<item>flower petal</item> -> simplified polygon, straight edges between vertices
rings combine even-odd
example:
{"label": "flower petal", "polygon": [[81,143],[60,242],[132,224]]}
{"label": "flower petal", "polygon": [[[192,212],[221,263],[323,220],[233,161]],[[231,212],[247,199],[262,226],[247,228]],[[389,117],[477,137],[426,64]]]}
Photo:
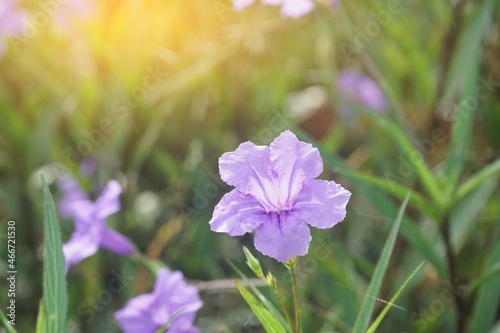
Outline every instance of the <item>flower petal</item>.
{"label": "flower petal", "polygon": [[76,212],[78,211],[78,207],[82,202],[91,203],[86,193],[83,191],[78,182],[74,177],[69,175],[65,175],[59,180],[58,185],[59,190],[62,192],[63,196],[59,202],[58,207],[60,215],[64,218],[68,218],[75,217]]}
{"label": "flower petal", "polygon": [[240,11],[249,6],[255,1],[253,0],[233,0],[234,8],[238,11]]}
{"label": "flower petal", "polygon": [[270,156],[273,168],[277,172],[279,177],[277,181],[278,187],[275,192],[281,197],[277,199],[279,208],[290,209],[294,199],[302,188],[303,181],[315,178],[320,175],[323,170],[323,164],[318,149],[313,148],[311,144],[299,141],[295,135],[289,131],[285,131],[272,142],[270,146]]}
{"label": "flower petal", "polygon": [[281,214],[273,213],[269,214],[270,220],[263,223],[257,228],[254,240],[255,247],[262,253],[279,261],[283,262],[295,256],[301,256],[307,254],[309,245],[311,240],[310,230],[306,223],[301,219],[299,215],[293,212],[281,212]]}
{"label": "flower petal", "polygon": [[101,233],[100,246],[120,255],[131,255],[135,250],[133,243],[127,238],[118,232],[112,229],[105,227]]}
{"label": "flower petal", "polygon": [[313,1],[309,0],[287,0],[282,3],[281,13],[283,17],[297,18],[302,16],[310,12],[314,9],[314,5]]}
{"label": "flower petal", "polygon": [[115,319],[125,333],[154,333],[160,326],[151,320],[150,312],[155,301],[155,296],[152,294],[143,294],[138,296],[137,296],[127,302],[123,308],[114,313]]}
{"label": "flower petal", "polygon": [[268,215],[260,203],[254,198],[251,195],[245,194],[236,189],[226,194],[225,194],[214,210],[213,217],[209,223],[212,231],[221,232],[226,232],[232,236],[240,236],[246,233],[251,232],[261,225],[264,220],[268,219],[267,215]]}
{"label": "flower petal", "polygon": [[70,265],[76,264],[86,258],[91,256],[97,252],[99,245],[99,237],[96,237],[96,235],[90,232],[81,232],[77,231],[73,233],[70,239],[67,243],[63,245],[63,250],[65,259],[66,269],[66,273],[68,270]]}
{"label": "flower petal", "polygon": [[276,6],[280,5],[285,1],[287,0],[262,0],[260,1],[264,4]]}
{"label": "flower petal", "polygon": [[272,193],[274,186],[272,179],[273,177],[269,156],[270,152],[269,147],[256,145],[251,142],[246,142],[241,144],[234,152],[229,152],[222,155],[219,160],[219,166],[221,179],[228,184],[236,187],[237,189],[246,194],[251,194],[262,203],[265,208],[270,212],[273,208],[272,202],[268,196],[268,193]]}
{"label": "flower petal", "polygon": [[[178,271],[172,272],[166,269],[161,269],[158,273],[153,293],[156,299],[153,305],[154,311],[152,314],[152,320],[158,324],[163,325],[175,317],[168,329],[176,332],[175,328],[183,332],[183,329],[188,329],[192,328],[196,311],[200,309],[203,304],[200,299],[197,289],[193,286],[187,285],[182,273]],[[164,300],[168,300],[168,305],[167,307]]]}
{"label": "flower petal", "polygon": [[346,206],[351,194],[351,193],[340,185],[332,181],[316,180],[311,180],[303,184],[305,185],[297,197],[294,204],[294,210],[301,214],[303,220],[310,225],[317,228],[329,228],[343,220],[346,214]]}
{"label": "flower petal", "polygon": [[120,195],[122,191],[121,185],[115,180],[109,181],[99,197],[95,203],[95,207],[97,218],[105,219],[107,217],[119,211],[120,209]]}

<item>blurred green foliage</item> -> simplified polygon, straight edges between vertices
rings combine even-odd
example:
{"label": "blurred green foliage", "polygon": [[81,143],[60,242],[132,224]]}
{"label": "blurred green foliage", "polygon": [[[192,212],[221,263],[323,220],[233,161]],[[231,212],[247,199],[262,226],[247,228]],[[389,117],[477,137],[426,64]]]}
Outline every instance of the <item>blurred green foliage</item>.
{"label": "blurred green foliage", "polygon": [[[236,13],[227,0],[182,1],[116,0],[97,4],[95,16],[81,17],[75,12],[67,22],[60,23],[52,16],[32,34],[11,39],[9,49],[0,61],[0,221],[17,221],[17,332],[33,332],[42,290],[42,267],[43,215],[39,175],[42,170],[57,199],[56,179],[66,172],[78,175],[89,192],[114,177],[125,185],[121,212],[109,218],[108,223],[134,241],[145,254],[181,271],[195,283],[201,282],[204,305],[196,321],[203,332],[263,332],[261,327],[229,279],[229,288],[215,289],[210,281],[238,276],[225,260],[231,260],[250,277],[241,245],[253,249],[252,235],[236,238],[210,232],[208,223],[214,206],[229,188],[218,179],[217,158],[247,139],[265,145],[287,127],[320,149],[325,163],[323,178],[336,180],[353,193],[346,220],[330,230],[312,230],[313,240],[308,255],[299,259],[297,271],[302,302],[304,332],[351,332],[389,230],[407,189],[414,190],[379,295],[372,295],[388,301],[422,260],[428,262],[410,282],[379,326],[379,332],[458,332],[461,316],[467,332],[489,332],[499,320],[499,274],[500,192],[498,187],[500,148],[500,15],[496,1],[401,1],[393,13],[394,1],[345,1],[335,10],[319,0],[314,12],[298,20],[282,19],[275,8],[258,4]],[[118,332],[112,315],[129,297],[149,291],[154,277],[133,260],[102,251],[71,269],[68,278],[70,332]],[[342,99],[335,84],[338,69],[354,67],[377,80],[387,94],[391,106],[388,115],[374,115],[360,108],[349,120],[338,113]],[[291,96],[311,86],[320,86],[327,96],[311,113],[298,119],[289,115]],[[266,271],[272,269],[280,284],[289,285],[286,268],[254,251]],[[79,163],[89,156],[98,162],[97,174],[90,181],[82,178],[78,170]],[[121,293],[110,293],[106,286],[116,276],[124,284]],[[43,11],[39,2],[26,0],[21,5],[33,14]],[[63,242],[73,230],[71,221],[61,220]],[[6,246],[0,248],[0,272],[6,271]],[[2,311],[5,307],[6,284],[0,285]],[[480,181],[472,177],[487,166],[491,168]],[[384,309],[385,302],[375,302],[375,315]],[[0,224],[2,245],[7,223]],[[469,189],[460,187],[471,179]]]}

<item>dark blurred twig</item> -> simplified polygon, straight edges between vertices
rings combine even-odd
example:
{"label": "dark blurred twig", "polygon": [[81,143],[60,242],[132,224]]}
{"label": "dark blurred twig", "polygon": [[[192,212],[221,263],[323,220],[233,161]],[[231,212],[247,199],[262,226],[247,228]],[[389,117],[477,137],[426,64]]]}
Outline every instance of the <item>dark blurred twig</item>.
{"label": "dark blurred twig", "polygon": [[450,227],[450,219],[449,215],[445,215],[444,223],[441,226],[441,232],[445,245],[446,249],[446,253],[448,268],[452,285],[451,286],[458,318],[457,323],[457,333],[463,333],[465,330],[465,325],[467,317],[467,306],[464,298],[459,286],[459,277],[457,271],[457,259],[455,254],[452,248],[451,242]]}

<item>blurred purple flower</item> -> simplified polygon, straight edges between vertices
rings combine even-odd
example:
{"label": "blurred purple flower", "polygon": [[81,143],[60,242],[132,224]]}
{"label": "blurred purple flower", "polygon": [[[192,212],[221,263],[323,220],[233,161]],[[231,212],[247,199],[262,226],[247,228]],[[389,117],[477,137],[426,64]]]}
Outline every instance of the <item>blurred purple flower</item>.
{"label": "blurred purple flower", "polygon": [[22,34],[23,22],[25,15],[25,13],[16,7],[18,0],[1,0],[0,3],[0,57],[4,53],[7,44],[5,38],[11,35]]}
{"label": "blurred purple flower", "polygon": [[81,174],[85,176],[87,178],[91,178],[94,174],[96,170],[97,166],[97,163],[95,159],[91,158],[86,158],[81,162],[79,170]]}
{"label": "blurred purple flower", "polygon": [[90,19],[96,12],[96,5],[93,0],[66,0],[57,2],[49,13],[48,13],[53,21],[61,28],[67,29],[71,24],[72,21],[76,19],[77,20],[83,19],[84,20]]}
{"label": "blurred purple flower", "polygon": [[307,224],[317,228],[329,228],[343,220],[346,214],[346,206],[351,193],[335,182],[315,179],[323,170],[323,164],[318,150],[307,143],[301,142],[291,131],[285,131],[268,146],[258,146],[250,142],[242,143],[235,151],[223,154],[219,160],[220,175],[223,181],[236,188],[224,196],[215,208],[210,224],[212,231],[225,232],[232,236],[238,236],[256,230],[254,242],[257,249],[264,254],[283,262],[295,256],[306,254],[311,240],[310,230]]}
{"label": "blurred purple flower", "polygon": [[[384,93],[377,83],[377,82],[357,71],[352,69],[345,69],[338,74],[337,83],[339,92],[344,100],[351,104],[359,104],[366,108],[379,113],[384,113],[387,109],[387,100]],[[346,116],[352,115],[352,109],[344,104],[340,109],[342,114]]]}
{"label": "blurred purple flower", "polygon": [[119,197],[122,190],[120,184],[115,180],[110,180],[95,203],[91,201],[72,176],[66,175],[60,180],[59,185],[60,189],[63,193],[63,196],[59,203],[59,211],[61,216],[67,218],[73,218],[75,223],[75,230],[70,239],[63,247],[66,263],[66,272],[71,266],[96,253],[100,246],[120,255],[131,255],[134,251],[134,245],[125,237],[119,233],[107,227],[106,222],[106,218],[120,210],[120,204]]}
{"label": "blurred purple flower", "polygon": [[[313,0],[261,0],[261,2],[268,5],[277,6],[281,6],[281,15],[284,17],[297,18],[301,16],[305,15],[310,12],[314,9],[314,4]],[[233,0],[234,4],[236,10],[240,11],[249,6],[255,2],[255,0]]]}
{"label": "blurred purple flower", "polygon": [[172,333],[198,333],[199,331],[194,325],[195,316],[197,311],[203,306],[196,287],[187,285],[181,272],[172,272],[166,269],[160,269],[158,272],[153,292],[148,294],[142,294],[128,301],[124,307],[115,313],[115,319],[125,333],[155,333],[159,328],[169,325],[165,332]]}

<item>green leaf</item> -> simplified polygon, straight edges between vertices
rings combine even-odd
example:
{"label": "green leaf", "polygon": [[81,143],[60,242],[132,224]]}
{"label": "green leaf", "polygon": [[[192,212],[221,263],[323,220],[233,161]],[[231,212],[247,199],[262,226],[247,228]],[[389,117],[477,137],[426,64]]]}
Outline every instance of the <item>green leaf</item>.
{"label": "green leaf", "polygon": [[44,269],[43,276],[43,298],[46,317],[45,320],[45,332],[56,333],[62,333],[66,332],[67,300],[67,286],[65,274],[65,261],[62,249],[62,244],[58,221],[55,206],[49,189],[42,174],[41,176],[44,212],[44,256],[43,265]]}
{"label": "green leaf", "polygon": [[285,329],[280,325],[278,320],[273,316],[269,312],[257,299],[236,280],[233,279],[240,293],[245,300],[259,320],[266,331],[270,333],[286,333]]}
{"label": "green leaf", "polygon": [[435,249],[435,244],[429,242],[415,226],[412,222],[404,218],[399,229],[401,233],[408,241],[414,248],[421,252],[430,263],[434,266],[438,273],[443,279],[448,280],[448,271],[439,253]]}
{"label": "green leaf", "polygon": [[[312,138],[299,132],[299,137],[304,139],[306,141],[313,142],[320,152],[325,162],[333,171],[338,173],[351,181],[355,181],[361,184],[361,186],[366,186],[365,183],[368,183],[394,196],[399,199],[403,200],[410,189],[390,179],[385,179],[364,173],[351,171],[340,158],[325,150],[323,146],[316,142]],[[419,210],[435,220],[439,220],[438,210],[432,203],[428,201],[420,194],[412,191],[409,203]]]}
{"label": "green leaf", "polygon": [[388,265],[391,254],[393,250],[396,239],[403,216],[411,194],[409,192],[400,208],[398,215],[392,227],[387,240],[382,250],[381,256],[378,262],[364,299],[357,317],[353,331],[353,333],[362,333],[366,332],[374,307],[375,301],[380,289],[384,275]]}
{"label": "green leaf", "polygon": [[[269,300],[253,285],[243,272],[242,272],[229,260],[227,260],[228,263],[236,272],[247,284],[252,291],[264,305],[269,312],[276,318],[283,327],[285,327],[287,332],[291,332],[291,328],[283,316]],[[275,280],[275,279],[270,272],[267,273],[269,274],[268,281]]]}
{"label": "green leaf", "polygon": [[[372,185],[394,196],[399,199],[404,199],[410,189],[394,181],[359,172],[354,172],[347,169],[343,169],[338,173],[349,179],[356,179]],[[426,200],[419,194],[415,192],[412,192],[410,198],[409,203],[422,212],[434,219],[438,219],[439,217],[436,208]]]}
{"label": "green leaf", "polygon": [[498,262],[488,270],[472,281],[472,283],[468,286],[467,290],[467,294],[470,295],[475,291],[477,287],[478,287],[484,283],[491,278],[500,273],[500,262]]}
{"label": "green leaf", "polygon": [[468,194],[476,188],[488,180],[493,180],[500,176],[500,159],[485,167],[477,173],[462,185],[457,191],[453,199],[453,202],[456,203],[458,202]]}
{"label": "green leaf", "polygon": [[456,253],[459,253],[468,238],[477,227],[479,222],[476,218],[484,210],[489,198],[497,190],[498,182],[496,181],[491,181],[483,184],[472,193],[455,205],[450,212],[451,230],[451,244]]}
{"label": "green leaf", "polygon": [[[479,289],[478,295],[474,303],[472,318],[468,332],[472,333],[479,332],[488,332],[493,326],[499,306],[500,300],[500,275],[496,274],[495,278],[490,276],[487,280]],[[500,261],[500,243],[496,242],[486,261],[483,271],[483,275],[487,275]]]}
{"label": "green leaf", "polygon": [[393,297],[392,297],[388,303],[384,308],[376,319],[369,328],[368,327],[367,333],[374,333],[375,331],[378,327],[385,316],[389,311],[395,303],[395,302],[405,288],[425,262],[421,262],[404,282]]}
{"label": "green leaf", "polygon": [[7,333],[16,333],[16,331],[12,325],[10,324],[9,323],[7,318],[3,311],[0,308],[0,321],[2,325],[5,329]]}
{"label": "green leaf", "polygon": [[441,208],[443,203],[442,196],[442,192],[438,182],[437,182],[428,166],[418,150],[412,143],[410,139],[402,129],[396,124],[384,117],[368,114],[392,139],[399,148],[411,165],[413,167],[423,186],[434,202]]}
{"label": "green leaf", "polygon": [[475,109],[479,103],[479,98],[474,91],[477,81],[481,59],[483,37],[491,25],[494,4],[496,0],[486,0],[476,13],[464,30],[461,36],[455,53],[447,80],[445,91],[445,98],[449,99],[460,93],[458,108],[453,109],[453,115],[455,120],[452,129],[451,140],[446,161],[445,174],[447,176],[445,182],[445,199],[450,200],[456,187],[463,168],[466,152],[470,140]]}
{"label": "green leaf", "polygon": [[[352,186],[360,193],[364,193],[369,200],[373,203],[375,207],[385,215],[389,216],[396,213],[397,209],[390,198],[376,190],[358,177],[352,176],[351,172],[347,168],[342,160],[336,156],[328,152],[318,143],[313,144],[318,148],[326,164],[330,166],[333,171],[342,174],[350,181]],[[444,263],[441,257],[435,249],[436,245],[427,240],[409,219],[403,219],[401,226],[401,233],[410,243],[417,250],[434,266],[443,279],[448,279],[448,272]],[[303,141],[315,142],[312,138],[299,129],[293,129]],[[435,208],[430,203],[427,214],[431,217],[437,218]],[[414,193],[412,193],[410,198],[415,198]]]}
{"label": "green leaf", "polygon": [[40,300],[39,304],[39,308],[37,317],[36,326],[36,333],[44,333],[45,321],[46,316],[44,307],[44,303],[43,300]]}

